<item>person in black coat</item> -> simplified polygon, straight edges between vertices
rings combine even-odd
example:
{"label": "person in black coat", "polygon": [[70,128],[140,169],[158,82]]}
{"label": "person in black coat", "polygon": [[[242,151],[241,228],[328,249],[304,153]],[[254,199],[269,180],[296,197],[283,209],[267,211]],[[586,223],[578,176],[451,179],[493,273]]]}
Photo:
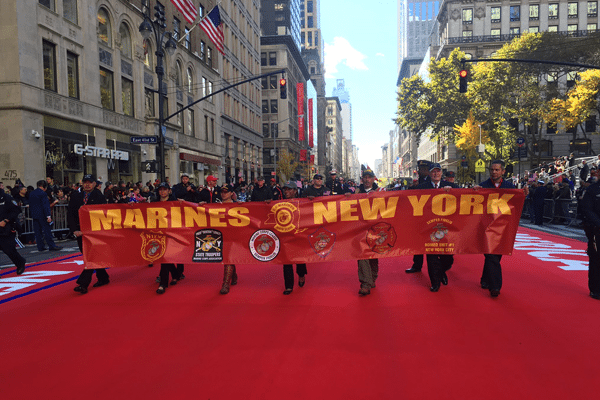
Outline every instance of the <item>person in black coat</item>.
{"label": "person in black coat", "polygon": [[589,258],[588,281],[588,287],[590,291],[590,297],[600,300],[600,253],[599,249],[600,239],[600,181],[590,185],[587,189],[581,202],[581,207],[584,218],[584,229],[588,242],[587,254]]}
{"label": "person in black coat", "polygon": [[0,190],[0,248],[10,259],[15,265],[17,269],[16,271],[17,275],[21,275],[25,271],[26,260],[17,252],[15,239],[16,237],[15,228],[17,221],[17,216],[21,213],[21,209],[9,194],[5,193],[4,190]]}
{"label": "person in black coat", "polygon": [[[426,160],[417,160],[418,172],[418,183],[419,185],[429,180],[429,176],[430,162]],[[408,269],[404,271],[407,273],[412,273],[421,272],[423,265],[424,259],[424,255],[413,255],[413,265]],[[415,189],[417,186],[413,186],[408,189]]]}
{"label": "person in black coat", "polygon": [[217,180],[219,179],[214,176],[210,175],[206,177],[207,186],[201,190],[198,196],[198,203],[202,204],[207,203],[222,203],[221,193],[220,195],[220,189],[217,185]]}
{"label": "person in black coat", "polygon": [[548,190],[543,180],[538,180],[539,186],[535,190],[531,196],[532,200],[532,205],[535,222],[535,224],[540,226],[543,225],[544,209],[545,200],[548,194]]}
{"label": "person in black coat", "polygon": [[[430,290],[433,292],[438,292],[441,284],[448,285],[448,278],[446,273],[452,266],[454,260],[452,255],[426,254],[427,266],[431,284]],[[414,189],[429,189],[427,190],[440,189],[448,190],[451,188],[459,188],[456,184],[442,179],[442,170],[439,163],[430,163],[429,179],[424,181]]]}
{"label": "person in black coat", "polygon": [[45,240],[51,252],[62,249],[55,244],[52,236],[51,227],[52,222],[50,205],[46,191],[48,184],[44,179],[37,182],[37,189],[31,192],[29,196],[30,217],[32,218],[33,226],[37,248],[39,252],[46,250],[44,240]]}
{"label": "person in black coat", "polygon": [[173,196],[177,199],[182,199],[186,201],[194,202],[198,202],[197,196],[197,192],[195,187],[190,181],[188,174],[184,173],[181,177],[181,182],[173,186],[172,191]]}
{"label": "person in black coat", "polygon": [[[491,297],[495,297],[499,296],[502,285],[502,274],[500,261],[503,255],[489,254],[484,254],[485,259],[482,276],[480,282],[482,288],[489,289]],[[505,173],[505,163],[501,160],[492,160],[489,168],[490,178],[474,187],[474,189],[485,188],[512,189],[516,189],[512,181],[502,179]],[[525,185],[524,190],[526,197],[528,193],[528,187]]]}
{"label": "person in black coat", "polygon": [[[285,288],[283,294],[286,295],[292,294],[294,283],[293,264],[285,264],[283,267],[284,282]],[[292,199],[298,197],[298,188],[296,183],[292,181],[289,181],[284,184],[283,189],[284,194],[286,199]],[[296,271],[299,277],[298,282],[298,287],[303,287],[305,283],[305,276],[307,273],[307,268],[305,263],[300,264],[296,264]]]}
{"label": "person in black coat", "polygon": [[252,191],[251,198],[250,196],[250,201],[254,202],[255,201],[261,201],[270,202],[273,198],[273,193],[271,188],[265,185],[265,181],[264,177],[257,177],[257,183]]}
{"label": "person in black coat", "polygon": [[[80,251],[83,253],[82,238],[82,234],[79,217],[79,210],[82,206],[96,204],[106,204],[106,199],[100,190],[96,189],[97,182],[93,175],[88,174],[83,177],[82,182],[83,186],[81,191],[73,191],[68,205],[68,212],[67,216],[70,233],[76,237]],[[74,289],[77,292],[84,294],[88,292],[88,287],[91,282],[94,269],[84,269],[76,281],[77,285]],[[99,287],[109,283],[109,276],[105,269],[95,269],[98,281],[92,287]]]}

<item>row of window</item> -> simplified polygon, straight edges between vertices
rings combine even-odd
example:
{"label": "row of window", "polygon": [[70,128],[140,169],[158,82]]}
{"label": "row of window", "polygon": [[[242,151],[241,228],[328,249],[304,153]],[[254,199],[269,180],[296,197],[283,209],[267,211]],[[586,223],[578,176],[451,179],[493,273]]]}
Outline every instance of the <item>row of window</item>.
{"label": "row of window", "polygon": [[[76,24],[78,23],[77,6],[77,0],[58,0],[62,2],[63,17],[72,22]],[[56,12],[56,0],[38,0],[39,4],[46,7],[52,11]]]}
{"label": "row of window", "polygon": [[[573,2],[567,3],[568,18],[577,18],[579,14],[579,3]],[[598,13],[598,1],[587,1],[587,17],[597,17]],[[529,4],[529,20],[539,20],[540,12],[540,4]],[[521,5],[514,5],[510,7],[510,21],[521,21]],[[548,19],[558,19],[559,15],[559,3],[550,3],[548,6]],[[501,7],[490,7],[490,16],[492,24],[501,22]],[[473,8],[462,9],[462,22],[465,24],[469,24],[473,22]]]}
{"label": "row of window", "polygon": [[[576,24],[568,24],[567,27],[567,32],[572,32],[574,35],[578,30],[580,25]],[[520,27],[512,27],[508,29],[510,35],[517,35],[521,34]],[[597,23],[591,23],[586,25],[586,31],[596,31],[598,27]],[[540,32],[539,26],[531,26],[523,32],[536,33]],[[501,29],[497,28],[498,29],[490,29],[490,36],[496,36],[500,37],[501,33]],[[473,31],[468,30],[464,30],[462,33],[463,38],[473,37]],[[549,32],[558,32],[558,25],[551,26],[550,25],[547,30]],[[571,35],[571,33],[568,34]]]}

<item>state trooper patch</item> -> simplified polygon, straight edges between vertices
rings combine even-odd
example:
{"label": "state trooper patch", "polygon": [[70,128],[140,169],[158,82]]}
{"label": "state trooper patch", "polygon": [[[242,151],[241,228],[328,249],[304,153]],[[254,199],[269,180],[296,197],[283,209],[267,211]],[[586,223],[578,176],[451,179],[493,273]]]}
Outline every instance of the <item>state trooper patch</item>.
{"label": "state trooper patch", "polygon": [[203,229],[205,230],[200,230],[195,233],[194,242],[194,252],[192,260],[194,262],[222,262],[223,258],[223,237],[222,232],[212,229]]}

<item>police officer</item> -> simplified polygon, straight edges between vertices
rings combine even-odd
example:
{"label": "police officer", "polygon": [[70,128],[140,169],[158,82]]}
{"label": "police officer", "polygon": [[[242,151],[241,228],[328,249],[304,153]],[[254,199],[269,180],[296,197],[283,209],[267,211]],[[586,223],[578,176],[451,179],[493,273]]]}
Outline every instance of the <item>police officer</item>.
{"label": "police officer", "polygon": [[589,186],[586,191],[581,202],[581,207],[584,219],[584,230],[588,239],[588,247],[587,251],[589,258],[588,285],[590,292],[590,297],[600,300],[600,249],[598,248],[600,244],[600,182],[597,181]]}
{"label": "police officer", "polygon": [[[448,283],[448,279],[446,272],[451,268],[453,261],[453,255],[427,254],[427,260],[428,272],[431,283],[430,291],[437,292],[440,287],[440,283],[447,285]],[[457,185],[448,181],[442,180],[442,170],[439,163],[432,163],[430,166],[429,177],[430,179],[425,181],[416,187],[418,189],[437,189],[446,188],[445,190],[458,187]]]}
{"label": "police officer", "polygon": [[[97,182],[93,175],[87,173],[82,180],[82,191],[73,191],[68,206],[68,223],[70,231],[76,238],[80,250],[83,254],[82,237],[83,233],[81,231],[79,216],[79,210],[83,205],[102,204],[106,204],[106,199],[100,190],[96,189]],[[88,292],[88,287],[92,279],[93,269],[84,269],[76,282],[78,286],[74,287],[74,291],[84,294]],[[109,283],[109,276],[105,269],[95,269],[98,281],[92,287],[99,287]]]}
{"label": "police officer", "polygon": [[17,216],[21,213],[21,209],[17,205],[13,198],[2,190],[0,190],[0,248],[11,260],[17,268],[16,273],[21,276],[25,269],[26,260],[20,255],[16,249],[16,234],[13,228],[17,222]]}
{"label": "police officer", "polygon": [[[418,174],[419,178],[417,183],[420,185],[429,180],[430,161],[425,160],[417,160]],[[413,265],[408,269],[404,271],[407,273],[412,273],[421,272],[423,266],[424,256],[422,255],[413,255]],[[410,188],[414,189],[417,187],[412,187]]]}

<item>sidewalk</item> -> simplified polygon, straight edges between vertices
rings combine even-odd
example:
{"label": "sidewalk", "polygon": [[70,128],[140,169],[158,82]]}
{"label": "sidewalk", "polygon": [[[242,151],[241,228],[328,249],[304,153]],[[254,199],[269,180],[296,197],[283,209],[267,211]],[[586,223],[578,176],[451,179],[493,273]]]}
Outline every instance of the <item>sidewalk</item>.
{"label": "sidewalk", "polygon": [[[76,240],[66,239],[64,240],[55,240],[56,245],[63,248],[59,251],[47,251],[39,252],[35,244],[28,244],[22,249],[18,249],[19,253],[26,259],[27,264],[44,261],[67,255],[79,253],[79,249]],[[9,269],[14,267],[14,265],[10,259],[2,252],[0,252],[0,273],[7,272],[5,269]]]}

